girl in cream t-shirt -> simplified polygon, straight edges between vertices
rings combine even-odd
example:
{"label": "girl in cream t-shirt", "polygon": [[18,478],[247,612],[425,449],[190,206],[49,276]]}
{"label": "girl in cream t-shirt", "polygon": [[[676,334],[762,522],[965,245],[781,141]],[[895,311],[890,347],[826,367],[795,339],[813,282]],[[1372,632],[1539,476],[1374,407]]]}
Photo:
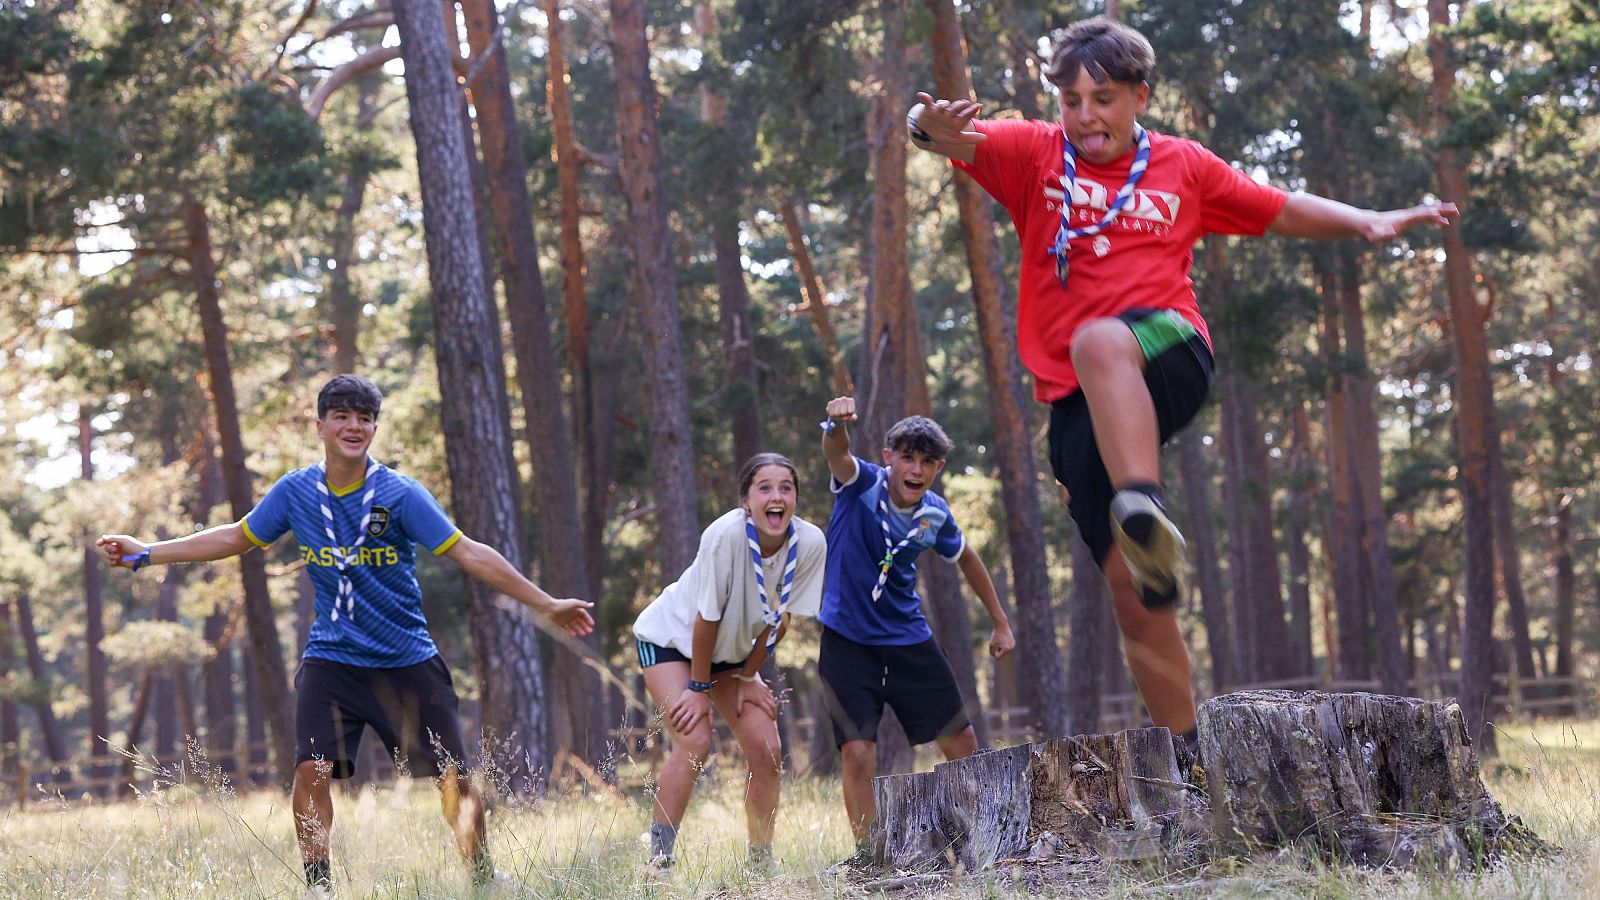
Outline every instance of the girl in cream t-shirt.
{"label": "girl in cream t-shirt", "polygon": [[749,764],[746,804],[752,866],[771,869],[771,842],[780,789],[781,749],[776,725],[777,701],[757,671],[785,632],[790,615],[815,616],[820,608],[826,552],[822,529],[795,516],[799,481],[792,463],[780,454],[764,453],[752,457],[740,471],[740,505],[716,520],[702,532],[698,553],[688,569],[641,613],[633,627],[646,684],[671,738],[671,752],[661,771],[652,815],[650,868],[662,876],[671,870],[677,829],[711,742],[710,714],[713,707],[728,725]]}

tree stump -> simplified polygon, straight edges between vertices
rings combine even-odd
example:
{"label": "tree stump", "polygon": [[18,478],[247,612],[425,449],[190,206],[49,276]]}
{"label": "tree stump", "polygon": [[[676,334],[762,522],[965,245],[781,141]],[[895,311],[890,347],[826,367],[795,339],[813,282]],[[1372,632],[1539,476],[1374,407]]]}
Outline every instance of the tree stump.
{"label": "tree stump", "polygon": [[1183,808],[1185,786],[1179,776],[1168,730],[1148,727],[1105,735],[1086,735],[986,752],[938,765],[932,772],[882,776],[874,781],[879,815],[874,827],[874,852],[882,866],[898,870],[924,871],[957,866],[969,871],[987,868],[1000,859],[1025,855],[1032,843],[1048,830],[1061,840],[1118,860],[1159,856],[1162,837]]}
{"label": "tree stump", "polygon": [[[1480,866],[1506,850],[1542,848],[1537,837],[1500,809],[1479,780],[1478,765],[1458,705],[1379,695],[1263,691],[1232,694],[1200,704],[1200,759],[1212,797],[1210,820],[1218,844],[1247,849],[1300,845],[1363,865],[1450,870]],[[1178,770],[1170,734],[1162,727],[1083,735],[981,753],[937,766],[932,772],[879,777],[874,784],[879,811],[872,842],[878,864],[898,871],[980,870],[1006,858],[1050,856],[1056,846],[1093,852],[1103,860],[1153,859],[1194,844],[1176,838],[1205,832],[1205,800]]]}
{"label": "tree stump", "polygon": [[1343,694],[1249,691],[1219,697],[1202,703],[1199,712],[1200,757],[1208,776],[1217,839],[1248,848],[1304,843],[1366,866],[1472,868],[1517,845],[1538,846],[1538,839],[1514,819],[1508,819],[1484,787],[1459,706],[1420,699],[1361,693]]}

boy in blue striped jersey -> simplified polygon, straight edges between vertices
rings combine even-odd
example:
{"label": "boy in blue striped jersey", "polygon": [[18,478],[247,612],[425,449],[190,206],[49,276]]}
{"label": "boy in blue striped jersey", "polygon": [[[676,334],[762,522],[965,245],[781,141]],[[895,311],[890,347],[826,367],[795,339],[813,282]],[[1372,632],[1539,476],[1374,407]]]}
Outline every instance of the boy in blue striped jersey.
{"label": "boy in blue striped jersey", "polygon": [[145,565],[221,560],[267,545],[292,530],[316,590],[316,615],[296,678],[296,764],[292,794],[297,837],[309,887],[325,892],[331,884],[329,860],[332,802],[329,778],[351,777],[362,732],[370,725],[393,757],[408,762],[413,772],[431,771],[446,798],[446,813],[476,880],[491,879],[481,796],[460,768],[465,755],[452,679],[428,631],[415,572],[415,544],[452,560],[474,577],[539,612],[571,635],[592,631],[591,602],[551,597],[511,566],[499,552],[462,534],[423,485],[372,460],[369,454],[383,397],[372,383],[354,375],[338,375],[319,391],[317,428],[325,460],[282,476],[258,505],[240,521],[151,545],[126,535],[105,535],[97,541],[112,565],[137,570]]}

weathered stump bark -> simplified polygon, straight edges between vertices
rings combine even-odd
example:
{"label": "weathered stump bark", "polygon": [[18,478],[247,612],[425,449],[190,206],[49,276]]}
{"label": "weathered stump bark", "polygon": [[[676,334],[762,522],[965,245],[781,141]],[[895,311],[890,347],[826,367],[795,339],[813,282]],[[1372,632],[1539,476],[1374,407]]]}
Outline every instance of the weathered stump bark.
{"label": "weathered stump bark", "polygon": [[1227,843],[1252,847],[1306,844],[1364,865],[1453,868],[1476,866],[1517,844],[1537,845],[1537,838],[1500,810],[1479,779],[1478,763],[1458,704],[1384,695],[1252,691],[1227,695],[1203,702],[1199,714],[1200,755],[1209,779],[1217,838]]}
{"label": "weathered stump bark", "polygon": [[874,830],[874,850],[882,866],[898,870],[925,870],[957,866],[970,871],[992,866],[997,860],[1026,854],[1032,842],[1047,831],[1108,858],[1127,859],[1160,855],[1160,839],[1182,810],[1184,787],[1179,775],[1168,730],[1150,727],[1104,735],[1087,735],[981,753],[937,766],[933,772],[878,777],[875,784],[879,815]]}
{"label": "weathered stump bark", "polygon": [[[1248,849],[1297,845],[1363,865],[1450,870],[1476,867],[1510,849],[1539,849],[1539,838],[1501,810],[1479,780],[1478,764],[1458,705],[1391,696],[1264,691],[1231,694],[1200,704],[1200,760],[1211,792],[1213,837],[1223,846]],[[879,817],[874,827],[874,850],[879,864],[893,870],[983,869],[1004,858],[1049,856],[1060,845],[1093,852],[1105,860],[1151,859],[1195,844],[1182,838],[1205,834],[1206,802],[1178,769],[1169,732],[1162,727],[1064,738],[984,753],[937,766],[932,772],[878,777],[875,783]]]}

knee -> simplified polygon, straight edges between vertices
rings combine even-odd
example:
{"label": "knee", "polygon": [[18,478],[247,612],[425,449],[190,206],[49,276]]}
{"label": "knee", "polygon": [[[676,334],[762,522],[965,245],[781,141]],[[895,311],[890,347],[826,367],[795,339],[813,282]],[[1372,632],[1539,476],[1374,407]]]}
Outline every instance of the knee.
{"label": "knee", "polygon": [[847,741],[840,749],[842,764],[847,774],[864,774],[869,778],[875,773],[876,765],[876,742],[862,741]]}
{"label": "knee", "polygon": [[1130,352],[1130,348],[1137,348],[1137,342],[1127,324],[1116,318],[1104,317],[1089,320],[1081,325],[1074,334],[1070,346],[1070,354],[1075,368],[1081,373],[1091,373],[1124,363],[1133,363],[1135,358]]}
{"label": "knee", "polygon": [[297,764],[294,771],[294,784],[295,788],[304,790],[326,784],[331,775],[331,764],[325,761],[315,760],[306,760]]}
{"label": "knee", "polygon": [[782,766],[782,749],[780,743],[775,741],[756,747],[748,762],[749,769],[753,778],[759,778],[765,780],[775,780],[780,777]]}
{"label": "knee", "polygon": [[673,753],[687,756],[692,763],[696,765],[702,764],[709,755],[712,742],[712,737],[709,727],[700,727],[687,734],[675,733],[671,737]]}

